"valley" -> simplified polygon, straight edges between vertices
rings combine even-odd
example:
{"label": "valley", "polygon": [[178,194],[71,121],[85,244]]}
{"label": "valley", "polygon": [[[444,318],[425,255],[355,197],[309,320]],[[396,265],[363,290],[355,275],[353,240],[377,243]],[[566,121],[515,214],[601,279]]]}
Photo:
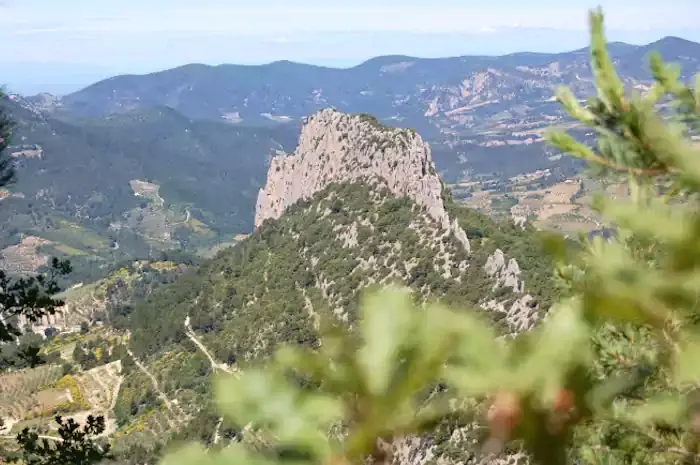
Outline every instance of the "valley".
{"label": "valley", "polygon": [[452,189],[454,196],[465,205],[495,218],[509,218],[517,224],[529,223],[538,229],[557,232],[567,236],[574,236],[579,232],[589,233],[598,229],[602,225],[598,214],[589,207],[596,193],[615,199],[628,197],[627,186],[623,183],[608,182],[602,183],[582,173],[553,184],[542,185],[541,179],[551,176],[551,172],[546,170],[528,173],[509,179],[506,189],[500,189],[474,182],[466,182],[448,186]]}
{"label": "valley", "polygon": [[[13,452],[17,433],[30,426],[48,440],[57,441],[53,417],[58,414],[85,424],[88,415],[104,416],[107,428],[98,439],[111,445],[119,465],[153,463],[174,445],[193,440],[214,451],[259,440],[251,427],[216,411],[213,384],[220,375],[241,376],[285,346],[319,349],[327,328],[347,328],[356,335],[362,299],[369,290],[394,284],[407,288],[415,304],[441,303],[485,319],[500,339],[518,338],[546,319],[562,292],[553,279],[553,261],[542,246],[546,231],[558,233],[566,246],[578,247],[577,234],[599,232],[603,223],[589,206],[595,192],[617,199],[628,195],[627,184],[597,181],[583,169],[583,163],[557,152],[543,141],[546,127],[565,127],[587,140],[593,135],[569,120],[551,95],[559,85],[569,85],[579,97],[594,92],[587,49],[564,53],[430,59],[379,57],[349,69],[330,69],[282,61],[263,66],[191,65],[143,76],[116,76],[64,97],[44,95],[3,97],[3,109],[17,124],[8,153],[17,170],[17,182],[6,186],[0,199],[0,268],[15,278],[47,270],[50,256],[69,258],[75,268],[55,297],[65,302],[56,312],[36,321],[8,315],[25,333],[2,345],[0,364],[0,450]],[[427,434],[390,443],[406,465],[479,463],[473,445],[480,437],[474,418],[451,418],[438,421]],[[669,61],[683,56],[683,78],[700,70],[700,44],[668,38],[646,46],[610,44],[626,88],[648,90],[651,81],[644,63],[650,49],[661,49]],[[503,449],[490,463],[505,465],[527,460],[517,449]],[[35,348],[44,363],[33,368],[23,361],[22,354]]]}
{"label": "valley", "polygon": [[[381,124],[414,128],[429,142],[437,172],[454,190],[457,199],[474,189],[479,191],[467,203],[494,215],[516,201],[514,220],[538,216],[543,228],[590,229],[596,224],[585,209],[565,206],[547,190],[568,190],[561,183],[580,178],[581,162],[558,154],[543,141],[545,128],[572,126],[552,96],[558,85],[568,85],[579,95],[590,95],[593,89],[586,49],[559,54],[518,54],[499,57],[461,57],[430,60],[406,57],[380,57],[349,69],[332,69],[287,62],[254,67],[192,65],[143,76],[117,76],[66,96],[12,96],[4,101],[9,115],[18,122],[15,143],[8,149],[19,169],[19,182],[3,195],[3,259],[9,268],[24,272],[40,268],[48,256],[70,257],[76,269],[71,284],[104,276],[110,263],[139,258],[157,258],[160,253],[183,250],[195,256],[210,257],[224,244],[235,244],[238,236],[252,231],[251,214],[269,162],[276,153],[291,152],[297,144],[301,125],[312,112],[330,106],[346,111],[373,114]],[[700,45],[673,37],[645,46],[612,45],[611,50],[629,88],[647,89],[651,79],[644,62],[650,50],[661,49],[667,60],[683,62],[682,76],[693,74],[700,62]],[[212,92],[202,94],[204,75]],[[509,194],[524,187],[529,193]]]}
{"label": "valley", "polygon": [[[452,201],[435,171],[429,147],[417,133],[384,126],[361,115],[349,115],[327,109],[311,117],[304,126],[295,156],[278,156],[269,165],[266,187],[261,191],[255,216],[256,231],[237,245],[221,251],[198,267],[176,262],[136,262],[95,283],[80,284],[58,296],[67,301],[54,322],[64,332],[47,340],[45,356],[61,356],[55,370],[69,370],[70,379],[76,379],[65,413],[78,416],[101,412],[108,418],[110,440],[116,452],[127,454],[138,443],[146,456],[157,453],[172,440],[199,437],[225,445],[238,435],[236,427],[211,412],[209,385],[215,373],[244,371],[285,342],[313,347],[319,343],[320,321],[355,322],[358,300],[366,287],[398,282],[412,286],[418,299],[436,299],[480,309],[507,334],[533,325],[551,303],[546,291],[548,264],[537,251],[536,232],[491,219]],[[36,418],[22,412],[8,412],[7,420],[15,430],[28,424],[39,425],[50,434],[50,405]],[[142,196],[159,197],[154,183],[134,182]],[[105,370],[103,396],[94,386],[95,370]],[[35,395],[59,395],[53,384],[45,381]],[[304,173],[314,173],[312,182],[297,174],[290,165],[299,163]],[[27,380],[40,368],[13,374]],[[78,332],[68,333],[70,325],[81,327]]]}

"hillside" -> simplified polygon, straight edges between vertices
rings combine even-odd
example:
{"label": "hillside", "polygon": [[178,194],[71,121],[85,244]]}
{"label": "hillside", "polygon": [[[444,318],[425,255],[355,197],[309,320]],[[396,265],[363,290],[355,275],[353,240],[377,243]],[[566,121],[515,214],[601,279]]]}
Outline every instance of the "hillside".
{"label": "hillside", "polygon": [[[143,76],[117,76],[60,99],[44,93],[30,98],[14,97],[4,103],[20,124],[12,151],[20,170],[18,185],[0,194],[4,236],[0,246],[3,267],[19,273],[41,267],[49,255],[71,256],[78,272],[73,275],[78,282],[99,275],[107,262],[157,256],[162,251],[181,249],[207,257],[253,230],[254,211],[270,158],[278,151],[290,151],[299,138],[299,125],[319,108],[334,106],[343,111],[372,113],[378,124],[413,127],[429,142],[436,172],[453,190],[455,198],[489,214],[537,220],[539,226],[571,232],[596,228],[596,218],[578,204],[570,182],[579,176],[582,164],[547,147],[541,137],[549,124],[568,124],[552,96],[555,86],[565,83],[581,96],[592,91],[587,49],[553,55],[524,53],[498,57],[468,57],[425,59],[400,56],[378,57],[351,69],[330,69],[282,61],[264,66],[216,66],[192,65]],[[674,38],[668,38],[642,47],[614,43],[612,49],[626,85],[642,88],[648,84],[646,57],[651,50],[660,50],[667,59],[681,63],[684,75],[700,70],[700,45]]]}
{"label": "hillside", "polygon": [[[275,347],[286,342],[314,347],[321,337],[320,328],[328,323],[353,326],[362,289],[396,281],[410,286],[417,300],[439,300],[486,315],[505,335],[527,330],[547,312],[554,294],[549,278],[550,265],[537,245],[537,233],[508,222],[499,223],[453,202],[435,171],[429,147],[416,132],[386,127],[367,117],[328,110],[311,116],[303,129],[296,152],[273,159],[258,203],[256,229],[251,236],[195,268],[170,262],[139,263],[120,269],[103,281],[67,291],[67,312],[75,318],[104,322],[87,333],[61,334],[45,350],[76,364],[74,395],[87,400],[86,388],[95,391],[85,405],[71,405],[68,414],[83,415],[86,407],[104,409],[110,421],[109,436],[122,463],[145,463],[175,441],[186,438],[220,446],[240,435],[240,427],[216,415],[211,404],[210,379],[215,372],[241,370],[271,354]],[[453,459],[454,450],[466,450],[450,439],[452,432],[469,422],[464,420],[442,424],[435,435],[402,449],[424,463],[427,457]],[[19,378],[23,384],[47,375],[29,369]],[[105,370],[101,397],[92,380],[97,375],[90,370]],[[26,403],[47,389],[33,381]],[[313,184],[295,173],[299,162],[314,178]],[[48,391],[60,381],[60,373],[54,369]],[[25,425],[29,419],[10,417],[10,424]],[[48,417],[33,415],[34,424],[46,424]],[[90,300],[100,308],[90,315]]]}
{"label": "hillside", "polygon": [[[432,59],[398,56],[377,57],[352,68],[336,69],[283,61],[257,66],[224,65],[212,66],[194,64],[147,75],[117,76],[97,83],[62,99],[59,108],[84,115],[104,115],[146,106],[171,106],[192,119],[219,119],[235,114],[244,121],[263,121],[278,118],[300,119],[323,107],[333,106],[343,111],[372,113],[382,120],[394,118],[402,124],[423,131],[429,127],[444,129],[451,127],[458,132],[478,125],[469,116],[476,107],[484,107],[479,113],[495,115],[503,111],[511,111],[516,104],[541,102],[540,109],[556,110],[556,104],[545,105],[551,99],[553,87],[562,83],[573,85],[577,95],[592,91],[587,49],[559,54],[521,53],[497,57],[477,56]],[[611,50],[631,85],[641,83],[650,78],[645,58],[650,50],[659,50],[668,61],[684,62],[687,77],[700,62],[700,44],[669,37],[645,46],[616,46]]]}
{"label": "hillside", "polygon": [[[580,166],[568,158],[562,158],[542,143],[543,130],[551,125],[568,121],[552,97],[555,87],[565,84],[581,97],[593,93],[588,49],[558,54],[520,53],[497,57],[473,56],[433,59],[398,56],[377,57],[353,68],[336,69],[283,61],[259,66],[220,65],[212,66],[193,64],[146,75],[115,76],[57,100],[43,96],[34,100],[59,117],[114,114],[146,107],[169,106],[190,118],[228,121],[234,124],[267,125],[277,122],[297,123],[320,108],[333,107],[345,112],[372,114],[384,123],[418,130],[432,145],[438,170],[447,182],[481,179],[503,179],[540,169],[553,169],[560,180],[575,173]],[[642,89],[651,82],[646,59],[650,51],[659,50],[667,62],[681,63],[685,79],[700,70],[700,45],[670,36],[654,43],[643,46],[612,44],[613,57],[627,87]]]}
{"label": "hillside", "polygon": [[[3,197],[1,208],[4,256],[20,270],[33,267],[22,263],[22,258],[10,246],[23,245],[22,238],[30,237],[41,245],[36,261],[49,252],[75,257],[78,262],[105,259],[111,262],[123,259],[147,257],[154,251],[185,248],[195,253],[219,242],[231,242],[236,234],[247,233],[252,229],[251,213],[254,209],[258,189],[264,181],[269,157],[276,151],[290,146],[296,138],[296,129],[286,126],[267,128],[234,127],[220,122],[193,121],[168,108],[146,108],[123,114],[70,121],[60,121],[42,114],[23,101],[17,99],[4,102],[11,116],[17,120],[17,130],[10,151],[18,167],[17,181]],[[31,251],[31,243],[23,248]]]}
{"label": "hillside", "polygon": [[[400,282],[411,286],[418,300],[437,299],[484,313],[507,334],[528,329],[548,310],[553,293],[549,281],[549,265],[537,245],[536,232],[500,223],[453,203],[434,172],[429,150],[425,151],[426,170],[417,180],[411,171],[403,169],[380,176],[381,170],[368,170],[363,177],[329,178],[276,214],[267,218],[249,238],[167,285],[157,287],[144,301],[122,306],[117,300],[110,308],[110,315],[120,314],[116,329],[130,333],[130,351],[160,384],[156,387],[138,366],[127,371],[115,409],[119,435],[114,445],[119,449],[138,442],[155,454],[169,440],[188,438],[211,442],[231,440],[238,428],[224,419],[223,427],[211,409],[209,382],[213,372],[243,369],[269,355],[278,344],[289,343],[315,346],[319,341],[319,328],[327,322],[352,325],[357,316],[357,305],[363,289],[381,283]],[[318,134],[323,126],[330,136],[337,121],[343,121],[349,134],[366,124],[362,117],[324,111],[310,119],[302,133],[299,150],[304,147],[305,135]],[[436,179],[439,193],[435,206],[448,220],[444,223],[415,195],[411,185],[432,186]],[[319,145],[318,152],[306,152],[307,161],[330,175],[335,165],[323,162],[327,152]],[[358,157],[345,159],[350,164],[371,154],[380,159],[380,146],[352,146],[348,152]],[[265,192],[283,175],[276,169],[289,156],[272,162]],[[451,424],[430,447],[447,454]],[[374,125],[374,135],[390,138],[406,132]],[[410,166],[410,150],[396,153],[397,163]],[[424,144],[416,133],[406,137],[409,147]],[[158,427],[151,418],[166,413]],[[177,425],[163,433],[164,421]],[[459,239],[460,230],[470,237],[468,242]],[[372,131],[365,133],[365,144],[372,140]],[[351,144],[362,141],[348,137]],[[267,216],[259,209],[258,218]],[[289,193],[299,186],[290,185]]]}

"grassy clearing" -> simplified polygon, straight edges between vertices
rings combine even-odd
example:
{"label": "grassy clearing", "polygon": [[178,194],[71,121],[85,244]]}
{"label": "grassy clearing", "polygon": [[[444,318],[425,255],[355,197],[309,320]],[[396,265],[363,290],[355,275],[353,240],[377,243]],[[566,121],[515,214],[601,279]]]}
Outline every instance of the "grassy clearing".
{"label": "grassy clearing", "polygon": [[109,250],[109,245],[106,240],[96,233],[75,223],[70,222],[63,219],[54,218],[52,223],[55,227],[42,231],[41,236],[55,243],[70,248],[67,250],[75,250],[99,252],[103,252]]}
{"label": "grassy clearing", "polygon": [[64,255],[75,256],[84,256],[89,255],[83,251],[70,246],[65,244],[55,244],[51,247],[59,252]]}
{"label": "grassy clearing", "polygon": [[193,231],[193,233],[207,237],[213,237],[217,235],[208,228],[206,224],[195,218],[190,218],[184,225],[188,227]]}

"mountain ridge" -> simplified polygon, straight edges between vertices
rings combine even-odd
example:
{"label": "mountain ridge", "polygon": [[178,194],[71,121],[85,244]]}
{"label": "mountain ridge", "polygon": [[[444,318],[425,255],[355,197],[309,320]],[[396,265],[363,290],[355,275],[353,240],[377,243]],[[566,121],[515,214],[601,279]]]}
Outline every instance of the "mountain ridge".
{"label": "mountain ridge", "polygon": [[[412,60],[429,61],[501,58],[510,57],[551,57],[572,54],[587,53],[589,50],[588,46],[568,51],[560,52],[534,52],[522,51],[503,54],[483,54],[453,55],[442,57],[423,57],[416,55],[390,54],[371,57],[351,66],[331,66],[292,60],[282,59],[256,64],[221,63],[217,64],[210,64],[198,62],[188,63],[172,67],[144,73],[128,73],[115,75],[96,82],[71,93],[75,94],[89,88],[98,83],[110,81],[119,78],[144,77],[175,71],[181,71],[187,69],[216,69],[233,67],[242,68],[261,68],[293,65],[330,70],[350,70],[367,66],[376,62],[383,64],[392,63],[398,60]],[[620,50],[630,51],[647,48],[658,48],[659,46],[684,45],[700,47],[700,43],[681,37],[672,35],[663,37],[647,44],[633,44],[621,41],[609,42],[608,47],[614,53],[620,53]],[[30,98],[34,95],[26,95]]]}
{"label": "mountain ridge", "polygon": [[[121,463],[153,463],[164,447],[180,439],[194,439],[211,445],[212,438],[221,438],[222,446],[240,439],[241,431],[213,411],[211,381],[219,367],[244,370],[266,358],[283,343],[315,348],[322,337],[320,321],[355,327],[360,296],[369,288],[397,282],[409,288],[418,302],[437,301],[468,311],[478,311],[495,324],[503,336],[529,330],[551,306],[549,264],[538,248],[536,231],[507,221],[500,223],[454,202],[432,166],[430,147],[413,130],[388,128],[369,115],[348,115],[329,108],[309,118],[299,140],[297,155],[304,154],[322,174],[340,170],[340,175],[319,178],[303,196],[304,189],[292,186],[293,195],[261,216],[266,218],[250,236],[195,267],[173,261],[143,262],[126,265],[100,282],[75,287],[65,293],[67,319],[75,324],[86,319],[94,323],[88,334],[62,334],[47,343],[74,365],[79,373],[120,359],[121,370],[112,369],[109,384],[117,393],[101,411],[110,417],[112,446]],[[441,424],[437,433],[394,443],[405,464],[428,465],[432,458],[462,463],[449,455],[455,451],[471,455],[471,433],[465,432],[472,419]],[[275,167],[295,162],[293,156],[280,156],[267,172],[267,186],[280,176]],[[331,157],[349,168],[370,163],[365,176],[355,176],[329,161]],[[153,188],[147,180],[137,183],[143,196]],[[95,404],[71,406],[77,417]],[[453,224],[460,224],[470,250],[462,243]],[[50,422],[50,416],[33,419],[37,425]],[[88,310],[98,305],[99,320]],[[61,350],[67,343],[76,346],[76,350]],[[344,133],[347,139],[344,150],[339,149]],[[81,391],[91,392],[88,379]],[[24,415],[23,408],[11,415]],[[102,339],[89,343],[98,334]]]}
{"label": "mountain ridge", "polygon": [[[156,378],[169,380],[163,388],[164,395],[191,411],[194,419],[185,429],[190,438],[213,438],[221,420],[200,406],[209,406],[207,383],[218,365],[242,371],[268,357],[281,343],[316,347],[321,341],[320,320],[355,327],[359,299],[364,290],[377,285],[400,283],[411,289],[415,298],[422,302],[436,300],[483,313],[507,335],[529,330],[547,312],[549,303],[529,291],[538,280],[547,285],[547,277],[539,271],[526,276],[524,270],[534,271],[531,253],[522,249],[524,244],[534,244],[534,232],[506,223],[500,224],[452,202],[449,192],[438,183],[440,206],[466,225],[475,242],[470,255],[451,229],[445,230],[426,208],[410,198],[410,192],[390,189],[391,183],[377,182],[377,177],[354,177],[346,171],[341,176],[324,179],[305,195],[291,195],[283,208],[270,210],[251,236],[203,264],[199,269],[155,290],[146,300],[131,305],[117,301],[111,311],[121,317],[120,327],[131,332],[130,349]],[[268,172],[267,188],[282,175],[276,168],[302,154],[318,163],[327,157],[328,147],[322,139],[336,140],[336,131],[360,131],[357,140],[349,134],[348,165],[382,157],[379,132],[385,135],[411,134],[382,126],[366,117],[325,110],[308,118],[295,155],[279,157]],[[418,438],[405,438],[391,444],[403,464],[464,463],[462,459],[472,457],[473,419],[460,419],[439,425],[438,433]],[[130,387],[117,401],[119,431],[134,431],[134,425],[146,423],[157,400],[137,394],[136,385],[147,382],[139,372],[127,373],[124,384]],[[416,155],[409,144],[390,156],[407,158],[389,167],[397,171],[389,176],[410,178],[419,174],[432,180],[436,174],[428,168],[425,173],[407,169]],[[414,135],[415,148],[431,164],[428,147],[417,146],[423,141]],[[168,443],[178,431],[163,432],[158,439]],[[121,451],[128,439],[122,437],[114,446]],[[147,436],[136,430],[129,442]]]}
{"label": "mountain ridge", "polygon": [[[61,220],[106,232],[100,251],[112,255],[110,227],[117,226],[122,234],[133,227],[146,235],[118,240],[121,253],[128,239],[143,255],[155,236],[161,244],[205,244],[220,231],[226,235],[249,232],[247,217],[252,212],[271,157],[282,147],[276,141],[278,129],[284,140],[295,136],[304,119],[324,108],[335,108],[342,113],[370,113],[384,126],[414,128],[428,144],[440,178],[448,184],[467,187],[454,190],[458,196],[470,196],[476,186],[493,186],[500,191],[519,175],[540,176],[532,187],[543,190],[576,174],[581,165],[545,145],[543,134],[549,125],[570,124],[552,96],[555,87],[566,84],[582,99],[593,89],[586,49],[572,52],[553,54],[518,53],[504,56],[422,59],[398,55],[377,57],[350,68],[315,67],[283,60],[266,65],[190,65],[145,76],[117,76],[97,83],[74,95],[59,99],[47,94],[16,100],[25,106],[19,109],[21,143],[12,150],[20,168],[38,176],[22,176],[24,187],[4,201],[22,209],[22,214],[9,219],[14,239],[3,246],[17,246],[18,231],[42,238],[49,228],[28,215],[31,196],[49,218],[42,223],[55,224],[55,204],[70,194],[74,208],[61,213]],[[625,87],[646,88],[650,83],[644,62],[650,49],[670,51],[686,74],[700,70],[700,45],[672,36],[647,45],[611,44]],[[246,197],[233,214],[211,188],[215,182]],[[72,175],[87,172],[94,185],[76,192]],[[171,159],[169,152],[180,153],[183,169],[158,165]],[[71,170],[58,169],[58,154],[67,166],[72,166],[70,152],[84,156]],[[234,169],[228,153],[244,156],[246,169]],[[249,173],[231,185],[226,175]],[[115,173],[103,173],[97,168],[106,161]],[[57,246],[83,250],[72,242],[65,244],[61,237]],[[154,201],[168,207],[156,211]],[[238,140],[232,145],[222,135]],[[254,128],[273,128],[270,133]],[[193,178],[208,178],[207,184]]]}
{"label": "mountain ridge", "polygon": [[101,267],[105,262],[148,257],[166,250],[183,249],[198,253],[214,243],[230,242],[236,234],[247,233],[252,229],[252,216],[258,189],[265,179],[268,161],[274,151],[293,146],[296,130],[288,125],[272,128],[233,126],[223,122],[194,120],[168,107],[142,107],[133,111],[94,118],[57,119],[29,103],[5,98],[0,104],[17,123],[13,142],[8,149],[18,172],[17,182],[4,191],[0,213],[4,235],[0,248],[15,263],[24,263],[12,247],[28,237],[41,246],[37,253],[42,256],[48,252],[62,256],[68,255],[77,267],[80,262]]}
{"label": "mountain ridge", "polygon": [[[443,142],[455,136],[465,141],[503,135],[522,133],[566,120],[565,114],[550,99],[559,85],[567,85],[583,97],[594,92],[587,48],[561,53],[536,53],[520,52],[507,55],[470,55],[441,58],[423,58],[400,55],[390,55],[371,58],[355,66],[342,68],[312,65],[285,60],[259,65],[223,64],[219,65],[191,64],[147,74],[115,76],[58,99],[46,108],[58,117],[95,116],[123,112],[146,106],[168,106],[193,119],[225,120],[234,124],[264,125],[273,122],[297,122],[323,108],[332,107],[347,113],[371,113],[385,124],[414,128],[428,139]],[[651,79],[646,61],[649,50],[659,49],[666,60],[682,62],[683,76],[689,76],[700,68],[700,44],[672,37],[667,37],[647,45],[611,44],[612,57],[619,63],[625,83],[629,87],[649,85]]]}
{"label": "mountain ridge", "polygon": [[275,157],[271,162],[265,187],[259,191],[254,224],[258,227],[268,218],[276,218],[282,215],[286,208],[300,200],[309,198],[333,182],[347,182],[359,179],[378,178],[395,196],[405,195],[427,210],[428,214],[446,230],[451,230],[469,253],[470,247],[466,234],[456,220],[451,221],[443,203],[443,186],[435,170],[429,147],[418,134],[412,131],[386,127],[368,115],[347,115],[331,109],[320,111],[309,118],[304,126],[294,155]]}

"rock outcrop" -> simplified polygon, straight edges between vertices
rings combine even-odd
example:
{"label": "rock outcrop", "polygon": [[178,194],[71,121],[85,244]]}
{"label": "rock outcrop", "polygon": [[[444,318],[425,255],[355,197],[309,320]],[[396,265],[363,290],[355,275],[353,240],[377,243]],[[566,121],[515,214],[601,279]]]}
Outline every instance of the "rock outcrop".
{"label": "rock outcrop", "polygon": [[520,277],[521,272],[517,261],[512,258],[506,262],[506,258],[502,250],[498,249],[487,259],[484,269],[488,275],[494,279],[494,292],[499,288],[509,288],[519,297],[513,301],[499,301],[494,299],[484,302],[481,306],[485,309],[504,314],[513,335],[532,329],[539,320],[540,315],[534,301],[533,297],[525,293],[525,284]]}
{"label": "rock outcrop", "polygon": [[[461,450],[464,454],[461,459],[452,458],[447,455],[441,455],[429,436],[399,438],[392,442],[393,465],[427,465],[431,464],[446,465],[529,465],[531,461],[528,455],[521,450],[509,451],[495,455],[477,456],[480,426],[475,422],[454,430],[447,441],[448,447],[443,449]],[[493,291],[503,288],[511,289],[518,298],[503,300],[491,299],[481,303],[481,308],[503,314],[511,332],[500,339],[504,339],[533,329],[540,319],[533,297],[524,293],[525,285],[520,276],[521,272],[517,261],[513,259],[507,260],[502,250],[498,249],[488,257],[483,270],[494,279]]]}
{"label": "rock outcrop", "polygon": [[429,146],[415,131],[385,127],[371,116],[346,114],[330,109],[319,112],[309,118],[303,128],[296,151],[293,155],[277,156],[272,160],[268,173],[267,184],[259,193],[255,218],[256,229],[268,218],[277,218],[283,214],[286,208],[301,200],[308,199],[330,184],[363,180],[383,183],[395,196],[407,196],[425,209],[428,214],[446,230],[451,230],[466,250],[470,251],[469,241],[464,231],[456,221],[451,221],[445,208],[442,196],[442,183],[434,167]]}
{"label": "rock outcrop", "polygon": [[[429,217],[447,233],[453,233],[466,250],[470,252],[470,245],[465,232],[456,221],[450,218],[443,200],[442,184],[434,168],[429,146],[412,130],[387,128],[369,116],[344,114],[333,110],[324,110],[309,118],[302,131],[295,154],[277,156],[271,161],[266,186],[259,192],[255,220],[256,229],[266,220],[281,217],[287,208],[299,201],[309,199],[333,183],[363,181],[382,184],[394,195],[408,197],[424,209],[425,217]],[[486,261],[479,264],[493,280],[493,296],[486,296],[480,305],[485,309],[504,314],[512,335],[530,330],[540,318],[533,297],[525,294],[525,284],[521,278],[521,270],[516,260],[507,258],[501,250],[496,250]],[[527,457],[520,452],[482,459],[473,456],[466,462],[456,461],[443,454],[429,436],[396,438],[391,444],[394,465],[414,465],[471,463],[475,465],[515,465],[527,463]],[[468,452],[477,446],[476,423],[454,431],[449,440],[450,447],[458,448]],[[349,225],[338,225],[335,229],[343,247],[359,247],[358,227],[370,219],[359,217]],[[371,270],[377,259],[373,256],[368,260],[359,260],[361,268]],[[494,298],[499,288],[512,290],[508,298]],[[465,263],[457,269],[463,270],[470,265]],[[445,280],[451,276],[448,265]]]}
{"label": "rock outcrop", "polygon": [[507,264],[504,253],[498,248],[492,255],[488,257],[485,267],[486,272],[495,279],[493,290],[495,291],[498,287],[512,288],[513,292],[520,293],[524,293],[524,282],[520,281],[520,269],[516,259],[510,259]]}

